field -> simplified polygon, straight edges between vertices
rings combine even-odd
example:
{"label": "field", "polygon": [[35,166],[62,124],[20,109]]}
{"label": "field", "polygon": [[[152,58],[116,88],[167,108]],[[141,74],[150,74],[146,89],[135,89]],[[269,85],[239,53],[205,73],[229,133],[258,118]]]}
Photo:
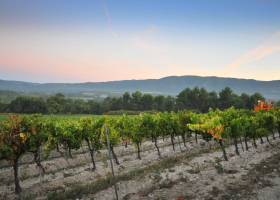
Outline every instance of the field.
{"label": "field", "polygon": [[280,0],[233,0],[229,1],[183,0],[137,0],[131,1],[95,0],[24,1],[0,1],[0,200],[280,200],[280,22]]}
{"label": "field", "polygon": [[0,114],[0,121],[6,119],[7,118],[7,114]]}
{"label": "field", "polygon": [[[58,114],[56,115],[43,115],[44,118],[52,118],[61,119],[74,120],[78,120],[85,117],[90,117],[99,118],[103,116],[103,117],[107,115],[93,115],[87,114],[89,115],[85,114],[68,114],[70,115],[66,114]],[[11,115],[13,114],[0,114],[0,121],[6,119]],[[108,115],[108,117],[117,117],[120,115]]]}
{"label": "field", "polygon": [[[229,162],[222,161],[221,154],[213,143],[210,149],[200,138],[197,145],[192,139],[185,149],[182,144],[177,143],[175,152],[173,152],[170,141],[160,142],[162,153],[162,158],[158,159],[151,143],[146,141],[143,146],[142,160],[135,160],[135,150],[130,144],[128,148],[122,146],[118,147],[116,151],[120,158],[121,166],[115,166],[116,176],[120,199],[175,199],[179,197],[184,197],[184,199],[254,199],[258,197],[262,199],[267,199],[267,197],[275,197],[270,199],[277,199],[278,191],[274,189],[279,187],[279,181],[280,169],[278,163],[280,156],[279,149],[271,147],[269,144],[265,144],[256,149],[251,146],[249,151],[243,152],[238,157],[234,153],[234,147],[230,145],[227,149],[231,158]],[[23,194],[29,199],[42,197],[50,199],[73,199],[77,198],[90,199],[114,199],[113,185],[110,181],[110,167],[106,160],[106,150],[102,150],[96,155],[97,163],[97,169],[95,173],[90,170],[90,159],[88,153],[78,152],[74,152],[74,159],[66,159],[54,153],[51,158],[43,162],[46,167],[46,174],[41,177],[37,167],[33,164],[27,163],[32,160],[30,156],[26,155],[22,160],[23,164],[20,168],[22,184],[25,192]],[[13,199],[13,177],[12,169],[2,162],[0,174],[1,180],[1,199]],[[279,138],[272,143],[279,146]],[[261,192],[269,190],[268,186],[272,186],[270,190],[274,190],[267,193]]]}
{"label": "field", "polygon": [[[280,175],[279,159],[280,157],[279,110],[273,110],[266,112],[252,112],[231,108],[223,111],[213,110],[203,114],[186,111],[178,112],[136,115],[137,116],[110,116],[106,119],[91,115],[78,115],[38,116],[24,115],[15,117],[3,124],[1,136],[0,156],[6,159],[0,159],[0,199],[15,199],[20,192],[21,199],[96,199],[115,200],[115,186],[120,199],[146,200],[159,199],[173,199],[177,200],[188,199],[273,199],[279,199]],[[112,157],[115,177],[112,176],[108,146]]]}

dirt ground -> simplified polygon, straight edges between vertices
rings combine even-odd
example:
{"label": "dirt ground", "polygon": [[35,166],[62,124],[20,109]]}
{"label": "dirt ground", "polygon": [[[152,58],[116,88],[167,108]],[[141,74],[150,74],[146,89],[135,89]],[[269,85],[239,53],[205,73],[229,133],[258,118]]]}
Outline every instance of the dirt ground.
{"label": "dirt ground", "polygon": [[[220,152],[205,153],[191,159],[183,159],[178,165],[154,172],[138,179],[125,182],[118,183],[121,198],[126,199],[139,199],[143,200],[152,199],[204,199],[208,200],[221,199],[261,199],[270,200],[279,199],[280,179],[279,175],[280,169],[279,162],[280,154],[278,141],[274,141],[275,148],[267,144],[259,145],[257,150],[252,148],[247,152],[241,152],[241,156],[235,156],[233,147],[226,149],[230,157],[229,162],[222,161]],[[90,196],[96,199],[114,199],[111,188]]]}
{"label": "dirt ground", "polygon": [[[199,139],[198,145],[192,140],[188,142],[186,148],[181,144],[176,144],[176,151],[174,152],[169,140],[160,141],[161,151],[162,156],[159,159],[152,142],[145,142],[142,147],[141,160],[136,159],[135,147],[131,146],[125,148],[122,146],[115,148],[121,162],[120,166],[115,165],[116,175],[116,182],[118,191],[119,199],[142,199],[204,199],[208,200],[213,199],[259,199],[272,200],[280,199],[280,167],[279,163],[280,157],[280,151],[279,147],[280,139],[271,140],[273,147],[267,143],[260,145],[255,149],[251,145],[249,151],[243,151],[240,145],[240,156],[235,155],[233,146],[229,146],[226,150],[230,161],[223,161],[222,153],[218,147],[214,142],[210,145]],[[29,164],[28,157],[23,158],[24,162],[20,169],[21,179],[21,184],[23,188],[23,199],[97,199],[106,200],[115,199],[113,183],[111,179],[110,168],[108,164],[106,149],[96,155],[97,163],[97,169],[94,173],[89,169],[91,168],[89,153],[77,152],[74,159],[67,159],[57,156],[43,162],[47,172],[45,176],[40,176],[39,171],[33,163]],[[5,163],[0,163],[0,199],[15,199],[13,192],[14,188],[13,183],[13,173],[11,168]]]}

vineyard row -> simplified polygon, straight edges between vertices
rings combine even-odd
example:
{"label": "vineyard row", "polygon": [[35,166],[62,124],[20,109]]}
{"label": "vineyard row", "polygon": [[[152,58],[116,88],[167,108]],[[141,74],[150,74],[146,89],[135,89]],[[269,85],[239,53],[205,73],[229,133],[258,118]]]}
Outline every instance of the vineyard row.
{"label": "vineyard row", "polygon": [[216,110],[211,110],[207,113],[202,114],[188,111],[174,112],[168,112],[152,114],[145,113],[134,116],[105,117],[85,117],[78,120],[45,118],[40,115],[27,115],[25,116],[13,115],[7,119],[0,122],[0,160],[4,159],[8,161],[12,164],[14,172],[15,191],[18,195],[21,191],[18,171],[20,158],[27,153],[32,153],[36,164],[42,173],[45,173],[45,169],[41,162],[41,156],[43,151],[45,160],[53,150],[72,158],[72,150],[78,150],[85,144],[90,155],[92,164],[92,170],[96,170],[95,157],[95,153],[108,145],[105,132],[109,133],[109,141],[111,153],[116,164],[120,164],[114,149],[117,145],[122,144],[126,145],[132,142],[136,146],[137,158],[141,160],[141,144],[146,140],[152,140],[159,157],[161,157],[161,153],[158,144],[159,137],[165,139],[170,138],[173,149],[175,152],[175,136],[181,139],[185,147],[188,138],[194,135],[196,142],[199,134],[206,142],[214,140],[220,145],[225,160],[229,160],[224,145],[225,141],[229,140],[234,143],[236,155],[239,155],[239,143],[243,149],[248,150],[248,143],[257,148],[256,139],[263,143],[263,137],[270,143],[269,136],[276,140],[275,132],[278,132],[280,138],[280,110],[261,111],[257,112],[230,108],[224,111]]}

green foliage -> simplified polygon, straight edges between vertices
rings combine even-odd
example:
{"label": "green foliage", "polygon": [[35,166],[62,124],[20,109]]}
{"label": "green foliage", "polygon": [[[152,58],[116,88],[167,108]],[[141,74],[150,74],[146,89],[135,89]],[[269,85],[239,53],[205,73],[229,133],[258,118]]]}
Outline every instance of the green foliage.
{"label": "green foliage", "polygon": [[[232,91],[229,87],[227,87],[220,91],[218,95],[215,91],[209,92],[204,88],[193,87],[195,88],[187,88],[180,92],[176,97],[172,96],[154,95],[137,91],[133,93],[126,92],[121,96],[109,96],[99,101],[80,99],[75,96],[75,98],[70,98],[65,96],[61,92],[51,96],[42,97],[30,96],[17,96],[9,102],[4,101],[2,102],[0,97],[0,112],[7,113],[6,112],[32,114],[30,113],[53,114],[108,114],[112,115],[125,114],[138,114],[141,112],[167,111],[168,112],[182,110],[186,109],[198,112],[206,113],[210,108],[214,109],[218,108],[222,110],[232,107],[232,106],[239,109],[252,109],[257,104],[258,100],[264,100],[264,98],[261,94],[257,93],[250,95],[244,93],[239,96]],[[5,92],[3,93],[8,95],[10,94]]]}
{"label": "green foliage", "polygon": [[99,119],[103,122],[103,125],[101,129],[101,135],[102,141],[104,145],[107,145],[106,133],[106,129],[108,130],[109,138],[111,147],[112,146],[116,146],[120,141],[120,134],[117,129],[116,123],[116,119],[115,118],[111,118],[107,117],[103,119]]}
{"label": "green foliage", "polygon": [[259,136],[266,136],[273,133],[275,130],[277,123],[276,125],[276,120],[277,120],[272,111],[268,112],[261,111],[256,114],[257,126],[257,131]]}
{"label": "green foliage", "polygon": [[30,115],[28,116],[24,116],[23,121],[24,128],[26,132],[30,133],[30,137],[28,143],[28,151],[29,151],[33,152],[38,150],[43,144],[45,144],[48,138],[48,134],[45,130],[46,126],[45,120],[43,120],[41,115]]}
{"label": "green foliage", "polygon": [[154,138],[158,137],[158,131],[156,131],[156,125],[155,120],[153,116],[154,115],[148,114],[141,114],[140,117],[140,122],[139,131],[137,132],[141,133],[143,138],[146,137]]}
{"label": "green foliage", "polygon": [[[228,139],[234,139],[237,154],[238,152],[237,139],[244,137],[246,141],[255,139],[265,136],[274,135],[275,130],[280,129],[280,112],[278,108],[267,112],[261,111],[256,113],[248,110],[236,109],[232,107],[223,111],[210,109],[208,113],[198,113],[187,111],[176,112],[148,113],[144,113],[134,116],[123,115],[121,116],[85,117],[76,118],[58,117],[46,117],[39,115],[32,115],[12,116],[0,121],[0,159],[5,159],[15,163],[15,170],[17,170],[17,164],[20,157],[27,152],[31,152],[37,155],[40,148],[44,149],[47,155],[53,150],[61,147],[71,155],[71,150],[78,150],[85,141],[91,154],[94,169],[95,165],[93,155],[95,151],[107,146],[107,140],[106,133],[108,133],[112,152],[114,158],[118,164],[118,160],[114,151],[114,147],[120,144],[121,140],[130,140],[137,146],[138,158],[141,159],[140,154],[140,149],[141,143],[145,140],[151,139],[154,143],[160,156],[161,156],[157,142],[158,137],[170,137],[174,149],[174,138],[177,136],[182,136],[186,133],[194,132],[208,142],[213,139],[219,142],[224,154],[224,158],[227,159],[223,142]],[[40,160],[36,159],[36,163],[40,166]]]}
{"label": "green foliage", "polygon": [[24,113],[28,114],[33,113],[47,113],[47,107],[46,102],[42,99],[44,98],[36,97],[27,97],[21,96],[23,97],[18,97],[9,104],[8,107],[9,112],[16,113]]}
{"label": "green foliage", "polygon": [[275,123],[276,128],[279,134],[280,134],[280,109],[279,108],[274,112],[276,113],[274,113],[276,118],[274,119],[276,120]]}

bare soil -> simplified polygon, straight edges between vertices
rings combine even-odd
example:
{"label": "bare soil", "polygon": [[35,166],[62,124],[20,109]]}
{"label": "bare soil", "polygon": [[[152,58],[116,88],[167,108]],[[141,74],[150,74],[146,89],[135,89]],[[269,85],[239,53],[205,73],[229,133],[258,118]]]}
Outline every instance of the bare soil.
{"label": "bare soil", "polygon": [[[268,144],[258,145],[258,149],[251,148],[248,152],[241,152],[241,156],[236,156],[232,146],[227,149],[230,158],[228,162],[221,160],[221,152],[205,153],[197,156],[192,159],[182,159],[180,164],[152,173],[138,179],[118,183],[121,198],[126,199],[139,199],[143,200],[152,199],[204,199],[208,200],[221,199],[225,200],[236,199],[263,199],[270,200],[279,199],[280,180],[279,175],[280,170],[279,165],[280,152],[278,147],[273,147]],[[98,199],[115,199],[111,192],[111,188],[89,196]],[[279,141],[274,141],[274,145],[279,145]]]}
{"label": "bare soil", "polygon": [[[135,199],[196,199],[259,199],[272,200],[280,199],[280,167],[279,162],[280,158],[279,139],[271,140],[273,147],[267,143],[259,144],[257,150],[251,146],[249,150],[243,152],[240,145],[240,156],[235,155],[234,147],[229,145],[226,150],[229,158],[229,162],[223,161],[222,152],[214,141],[210,145],[199,139],[198,145],[192,140],[188,142],[186,148],[178,140],[175,153],[173,150],[169,140],[160,141],[161,158],[159,158],[153,144],[148,141],[142,144],[141,160],[136,159],[135,147],[131,145],[127,148],[120,146],[116,149],[121,165],[114,165],[116,172],[116,179],[112,180],[107,158],[107,153],[105,149],[96,154],[97,166],[97,171],[91,171],[91,165],[89,153],[85,149],[74,153],[74,159],[66,159],[54,153],[51,158],[42,162],[46,169],[45,176],[40,176],[39,169],[32,162],[30,155],[24,157],[20,168],[21,184],[23,190],[22,199],[97,199],[106,200],[115,199],[113,183],[117,184],[119,199]],[[0,199],[15,199],[12,168],[6,163],[0,163]]]}

